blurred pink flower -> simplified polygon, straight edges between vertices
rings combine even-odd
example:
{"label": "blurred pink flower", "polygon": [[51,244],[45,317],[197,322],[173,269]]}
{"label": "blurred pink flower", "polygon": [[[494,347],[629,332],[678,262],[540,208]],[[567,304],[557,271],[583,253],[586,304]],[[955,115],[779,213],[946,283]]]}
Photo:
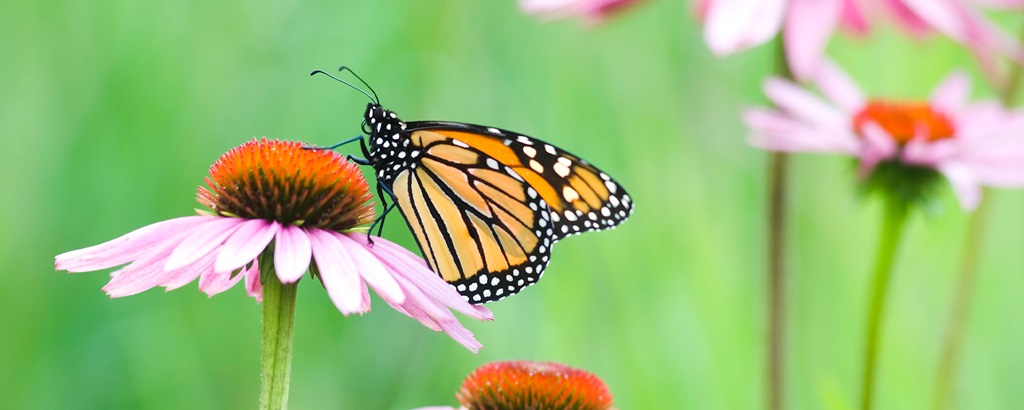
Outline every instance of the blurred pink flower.
{"label": "blurred pink flower", "polygon": [[582,16],[590,23],[599,23],[614,13],[622,10],[628,6],[640,0],[519,0],[519,6],[524,13],[544,15],[553,18],[560,18],[572,16]]}
{"label": "blurred pink flower", "polygon": [[311,268],[343,315],[370,311],[369,284],[387,304],[436,331],[442,330],[475,353],[481,346],[448,309],[482,320],[494,319],[488,309],[466,303],[455,289],[428,268],[423,259],[382,238],[375,238],[370,246],[366,234],[351,231],[374,218],[368,188],[358,168],[333,151],[304,149],[298,142],[251,141],[227,153],[213,165],[207,183],[211,188],[199,187],[198,199],[214,214],[176,218],[149,225],[102,244],[57,255],[55,268],[72,272],[96,271],[129,263],[111,274],[112,280],[102,289],[112,297],[130,296],[161,285],[171,291],[199,278],[199,289],[212,297],[243,280],[248,294],[261,300],[260,255],[269,252],[262,261],[272,263],[276,278],[261,278],[288,284],[296,282]]}
{"label": "blurred pink flower", "polygon": [[1024,64],[1024,48],[988,20],[980,13],[975,4],[1003,7],[1024,7],[1024,0],[697,0],[697,13],[704,23],[704,38],[712,52],[720,56],[736,53],[765,43],[781,31],[786,51],[787,62],[795,77],[802,80],[810,79],[821,63],[824,48],[837,26],[842,26],[857,34],[864,34],[870,29],[870,21],[880,14],[887,15],[916,38],[935,31],[941,33],[969,47],[979,58],[986,69],[994,70],[996,57],[1001,55]]}
{"label": "blurred pink flower", "polygon": [[1024,110],[1008,111],[995,101],[967,102],[971,84],[964,73],[950,74],[935,90],[926,102],[897,102],[866,98],[861,91],[841,69],[826,61],[813,81],[824,96],[824,100],[791,82],[777,78],[767,80],[764,87],[767,96],[779,109],[751,108],[744,113],[744,120],[752,132],[751,144],[765,149],[779,151],[840,153],[858,157],[862,176],[867,176],[881,161],[892,161],[935,169],[949,180],[964,209],[973,210],[980,200],[980,185],[1007,187],[1024,187]]}

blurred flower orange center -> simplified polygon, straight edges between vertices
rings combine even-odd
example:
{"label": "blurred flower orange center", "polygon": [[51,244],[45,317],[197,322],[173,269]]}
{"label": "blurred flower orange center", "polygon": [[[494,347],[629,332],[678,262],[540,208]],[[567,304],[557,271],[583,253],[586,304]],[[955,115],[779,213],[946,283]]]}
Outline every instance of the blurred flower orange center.
{"label": "blurred flower orange center", "polygon": [[468,376],[456,396],[461,404],[468,409],[507,410],[534,409],[605,410],[612,408],[612,396],[604,382],[596,376],[586,371],[572,368],[558,363],[522,361],[492,362],[482,366]]}
{"label": "blurred flower orange center", "polygon": [[934,141],[953,137],[955,130],[954,126],[945,114],[936,110],[927,103],[917,102],[903,102],[871,101],[859,112],[854,116],[853,123],[854,130],[860,135],[864,135],[864,127],[869,123],[877,124],[899,143],[905,143],[917,137],[922,136],[929,141]]}
{"label": "blurred flower orange center", "polygon": [[200,187],[196,199],[219,215],[278,221],[283,224],[312,226],[335,231],[345,231],[369,223],[375,217],[373,205],[368,203],[371,197],[368,186],[358,167],[333,151],[304,149],[301,143],[265,139],[253,140],[229,151],[211,166],[206,182],[209,188]]}

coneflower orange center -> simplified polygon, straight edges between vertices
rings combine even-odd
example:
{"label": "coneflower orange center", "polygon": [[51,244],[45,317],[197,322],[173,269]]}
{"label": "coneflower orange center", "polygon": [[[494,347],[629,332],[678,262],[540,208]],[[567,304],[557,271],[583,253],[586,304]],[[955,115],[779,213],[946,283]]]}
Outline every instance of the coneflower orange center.
{"label": "coneflower orange center", "polygon": [[612,405],[612,396],[604,382],[591,373],[556,363],[548,363],[524,361],[493,362],[480,367],[466,378],[456,398],[467,409],[496,410],[541,409],[590,410],[603,410],[610,409]]}
{"label": "coneflower orange center", "polygon": [[368,186],[358,167],[333,151],[304,149],[301,143],[265,139],[253,140],[229,151],[211,166],[209,175],[205,180],[209,188],[199,187],[196,199],[219,215],[271,220],[284,224],[312,226],[335,231],[345,231],[369,223],[375,215]]}
{"label": "coneflower orange center", "polygon": [[854,116],[853,123],[854,130],[859,134],[863,135],[864,127],[869,123],[873,122],[882,128],[898,142],[905,143],[917,137],[922,136],[929,141],[944,139],[954,137],[955,127],[946,114],[938,111],[928,104],[921,102],[903,102],[871,101],[859,112]]}

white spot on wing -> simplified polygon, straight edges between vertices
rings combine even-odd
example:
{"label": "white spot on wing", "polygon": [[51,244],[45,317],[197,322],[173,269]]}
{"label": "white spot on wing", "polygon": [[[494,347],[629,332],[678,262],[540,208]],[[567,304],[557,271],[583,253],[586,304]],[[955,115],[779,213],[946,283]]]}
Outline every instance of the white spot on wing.
{"label": "white spot on wing", "polygon": [[536,156],[537,152],[533,147],[529,146],[525,146],[522,150],[528,157],[533,158]]}
{"label": "white spot on wing", "polygon": [[[576,200],[580,199],[578,192],[570,186],[565,186],[562,193],[564,199],[568,202],[572,202]],[[574,218],[569,220],[575,220],[575,216]],[[568,214],[567,215],[567,219],[569,219]]]}
{"label": "white spot on wing", "polygon": [[540,163],[535,160],[531,159],[529,163],[530,168],[539,173],[543,173],[543,167]]}
{"label": "white spot on wing", "polygon": [[[570,172],[570,168],[565,164],[560,161],[553,165],[553,169],[555,173],[562,177],[568,176]],[[558,158],[561,160],[562,158]]]}

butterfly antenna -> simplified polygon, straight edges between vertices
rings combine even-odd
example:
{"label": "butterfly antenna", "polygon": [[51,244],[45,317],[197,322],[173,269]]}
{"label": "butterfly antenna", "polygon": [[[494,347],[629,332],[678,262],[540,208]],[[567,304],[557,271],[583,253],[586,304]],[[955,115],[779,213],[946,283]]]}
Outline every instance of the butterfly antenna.
{"label": "butterfly antenna", "polygon": [[313,71],[309,74],[312,76],[318,74],[323,74],[356,90],[368,97],[374,104],[379,104],[378,100],[375,93],[372,95],[364,90],[344,80],[338,78],[324,71],[318,69]]}
{"label": "butterfly antenna", "polygon": [[371,86],[356,73],[352,69],[347,66],[342,66],[337,70],[340,72],[348,71],[350,73],[362,83],[373,94],[375,102],[379,104],[379,100],[376,93]]}

